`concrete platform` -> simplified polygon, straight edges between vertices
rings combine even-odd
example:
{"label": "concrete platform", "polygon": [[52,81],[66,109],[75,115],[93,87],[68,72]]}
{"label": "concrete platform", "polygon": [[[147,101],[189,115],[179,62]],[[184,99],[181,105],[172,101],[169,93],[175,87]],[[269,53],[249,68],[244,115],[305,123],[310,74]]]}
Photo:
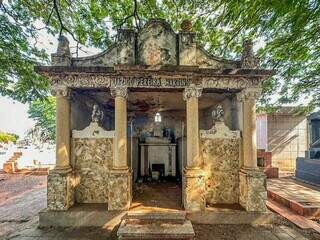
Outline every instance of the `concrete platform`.
{"label": "concrete platform", "polygon": [[320,189],[310,185],[291,179],[283,178],[279,179],[268,180],[268,198],[274,201],[279,203],[302,216],[306,217],[310,219],[320,219]]}
{"label": "concrete platform", "polygon": [[107,207],[106,204],[79,204],[72,207],[66,211],[49,211],[45,209],[39,212],[39,226],[42,227],[99,227],[112,228],[119,224],[120,224],[122,218],[126,215],[126,211],[107,211]]}
{"label": "concrete platform", "polygon": [[207,207],[205,211],[197,212],[191,212],[187,213],[187,217],[192,223],[197,224],[213,224],[211,225],[220,224],[224,224],[231,225],[242,224],[257,225],[272,224],[274,220],[274,214],[270,211],[262,212],[264,213],[258,212],[249,212],[242,210],[233,209],[227,208],[221,208]]}
{"label": "concrete platform", "polygon": [[39,214],[39,227],[102,227],[111,229],[119,224],[122,220],[130,218],[145,220],[155,219],[158,220],[168,219],[173,220],[178,220],[189,219],[192,223],[201,224],[251,224],[256,225],[271,224],[274,219],[273,213],[269,211],[264,213],[254,212],[247,212],[243,210],[235,208],[223,208],[207,207],[205,211],[195,212],[175,211],[164,209],[161,211],[154,211],[154,209],[147,211],[144,209],[140,211],[107,211],[105,204],[81,204],[73,207],[66,211],[52,211],[42,210]]}

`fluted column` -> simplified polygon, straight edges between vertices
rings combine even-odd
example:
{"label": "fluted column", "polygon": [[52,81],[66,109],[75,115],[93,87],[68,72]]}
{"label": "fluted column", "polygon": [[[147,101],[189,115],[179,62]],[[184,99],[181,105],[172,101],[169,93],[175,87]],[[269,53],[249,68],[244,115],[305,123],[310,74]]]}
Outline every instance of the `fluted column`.
{"label": "fluted column", "polygon": [[257,163],[257,156],[256,133],[256,101],[259,97],[261,93],[260,89],[249,88],[244,90],[238,94],[238,98],[243,104],[243,143],[243,168],[246,169],[256,170],[258,168]]}
{"label": "fluted column", "polygon": [[183,91],[183,97],[186,102],[186,111],[187,133],[187,169],[199,169],[201,164],[199,146],[199,118],[198,99],[202,93],[202,88],[196,86],[192,84]]}
{"label": "fluted column", "polygon": [[111,88],[111,94],[115,99],[115,146],[114,150],[115,152],[114,156],[113,169],[128,169],[127,156],[127,98],[128,92],[126,87],[122,87],[118,86],[120,87],[115,87]]}
{"label": "fluted column", "polygon": [[70,137],[71,132],[70,127],[70,91],[66,86],[62,86],[52,88],[52,94],[56,96],[56,163],[55,170],[59,171],[66,171],[71,170],[70,161],[71,157],[70,150]]}

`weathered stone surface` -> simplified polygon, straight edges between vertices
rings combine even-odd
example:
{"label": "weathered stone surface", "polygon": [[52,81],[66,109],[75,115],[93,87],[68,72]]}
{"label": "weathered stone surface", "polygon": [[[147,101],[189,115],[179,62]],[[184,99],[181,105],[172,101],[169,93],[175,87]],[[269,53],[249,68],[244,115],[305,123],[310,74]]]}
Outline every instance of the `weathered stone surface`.
{"label": "weathered stone surface", "polygon": [[184,170],[183,179],[183,185],[182,190],[183,202],[185,210],[190,211],[197,211],[204,210],[206,206],[205,191],[205,179],[204,172],[201,170],[186,169]]}
{"label": "weathered stone surface", "polygon": [[108,187],[108,210],[128,210],[130,206],[132,199],[132,172],[129,170],[112,170],[109,172]]}
{"label": "weathered stone surface", "polygon": [[202,68],[214,68],[218,69],[223,68],[230,68],[230,69],[238,67],[237,66],[237,62],[233,61],[228,61],[220,59],[216,57],[210,56],[207,51],[198,46],[196,52],[196,65],[197,65]]}
{"label": "weathered stone surface", "polygon": [[141,64],[150,65],[163,65],[170,64],[175,65],[177,64],[176,53],[176,35],[169,24],[163,21],[151,20],[145,26],[141,32],[138,37],[139,61]]}
{"label": "weathered stone surface", "polygon": [[74,184],[75,180],[74,178],[74,174],[70,172],[68,173],[60,173],[53,171],[49,173],[47,180],[48,181],[47,188],[47,208],[50,210],[60,211],[69,209],[74,203]]}
{"label": "weathered stone surface", "polygon": [[74,167],[76,175],[78,182],[75,192],[76,202],[83,203],[108,203],[108,174],[110,169],[112,165],[113,157],[113,138],[77,138],[73,139],[74,143]]}
{"label": "weathered stone surface", "polygon": [[209,130],[201,130],[200,133],[201,136],[200,149],[204,165],[204,170],[206,174],[205,180],[206,184],[206,203],[209,204],[223,203],[228,204],[238,203],[239,199],[239,181],[238,172],[240,168],[240,136],[239,131],[231,131],[225,126],[223,122],[217,122],[213,128]]}
{"label": "weathered stone surface", "polygon": [[239,201],[242,206],[247,210],[245,211],[249,211],[266,212],[266,201],[267,197],[266,186],[266,177],[264,173],[260,171],[241,170],[239,173],[240,187],[240,192]]}

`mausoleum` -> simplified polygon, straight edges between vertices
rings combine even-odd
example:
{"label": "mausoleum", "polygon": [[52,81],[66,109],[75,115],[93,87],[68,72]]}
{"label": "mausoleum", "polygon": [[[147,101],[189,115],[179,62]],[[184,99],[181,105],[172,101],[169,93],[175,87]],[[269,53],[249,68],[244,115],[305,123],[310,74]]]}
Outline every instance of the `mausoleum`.
{"label": "mausoleum", "polygon": [[243,51],[239,60],[226,60],[211,55],[203,48],[195,42],[196,36],[190,24],[182,24],[182,28],[177,34],[166,21],[156,19],[149,21],[139,32],[129,29],[119,29],[116,42],[109,49],[89,57],[75,58],[71,56],[67,38],[60,36],[57,52],[52,55],[52,66],[40,66],[35,69],[49,79],[53,93],[56,97],[57,108],[56,115],[56,167],[48,175],[48,202],[47,211],[67,211],[78,204],[103,204],[105,211],[118,210],[128,211],[135,200],[132,195],[136,184],[168,178],[180,185],[181,195],[176,195],[185,211],[204,211],[207,207],[219,204],[241,206],[244,211],[257,212],[266,212],[266,178],[257,166],[256,133],[256,102],[260,95],[263,81],[273,74],[272,70],[259,69],[257,59],[254,55],[251,41],[243,42]]}

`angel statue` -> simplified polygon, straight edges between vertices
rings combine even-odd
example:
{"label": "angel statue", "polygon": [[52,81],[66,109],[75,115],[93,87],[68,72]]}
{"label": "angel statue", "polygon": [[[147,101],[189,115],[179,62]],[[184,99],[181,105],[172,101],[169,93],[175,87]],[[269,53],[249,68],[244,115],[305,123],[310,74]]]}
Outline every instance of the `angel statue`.
{"label": "angel statue", "polygon": [[92,122],[95,122],[99,124],[102,122],[103,116],[103,110],[102,112],[97,104],[94,104],[93,107],[92,114],[91,116]]}
{"label": "angel statue", "polygon": [[218,104],[218,105],[212,112],[212,117],[214,122],[224,122],[224,110],[222,106],[223,105]]}

